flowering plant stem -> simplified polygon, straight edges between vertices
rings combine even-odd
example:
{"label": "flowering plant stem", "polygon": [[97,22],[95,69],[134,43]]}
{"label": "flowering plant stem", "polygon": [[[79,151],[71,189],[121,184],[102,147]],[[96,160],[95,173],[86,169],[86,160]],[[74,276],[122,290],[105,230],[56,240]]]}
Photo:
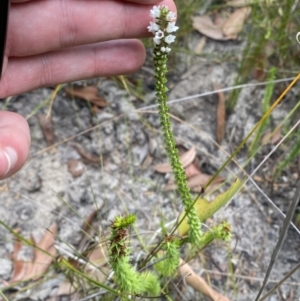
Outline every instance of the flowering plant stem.
{"label": "flowering plant stem", "polygon": [[167,99],[166,93],[168,90],[166,86],[167,78],[166,80],[168,54],[171,50],[168,46],[175,40],[175,36],[170,34],[178,29],[174,21],[176,15],[165,6],[155,6],[150,12],[150,14],[153,18],[153,22],[151,22],[147,29],[155,35],[154,40],[155,47],[153,52],[154,54],[155,78],[156,81],[155,88],[158,99],[160,121],[167,152],[177,184],[179,193],[187,213],[188,222],[190,227],[189,234],[189,241],[195,244],[199,244],[201,239],[201,225],[196,210],[193,205],[193,198],[188,187],[185,172],[180,160],[174,137],[171,128],[170,118],[168,110]]}

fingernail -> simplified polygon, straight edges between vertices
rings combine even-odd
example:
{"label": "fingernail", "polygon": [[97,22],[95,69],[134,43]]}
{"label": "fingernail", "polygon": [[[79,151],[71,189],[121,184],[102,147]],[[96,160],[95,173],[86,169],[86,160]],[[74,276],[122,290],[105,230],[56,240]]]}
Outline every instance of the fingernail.
{"label": "fingernail", "polygon": [[4,165],[3,163],[4,171],[3,176],[4,176],[14,167],[17,162],[18,156],[16,151],[11,147],[6,147],[2,149],[0,149],[0,157],[2,157],[4,161],[6,158],[6,167],[4,162]]}

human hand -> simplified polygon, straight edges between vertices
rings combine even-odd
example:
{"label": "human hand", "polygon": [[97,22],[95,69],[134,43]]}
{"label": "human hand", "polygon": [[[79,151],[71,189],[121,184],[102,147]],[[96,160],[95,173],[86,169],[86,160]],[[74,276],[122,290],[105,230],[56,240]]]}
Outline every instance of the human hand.
{"label": "human hand", "polygon": [[[10,95],[18,94],[35,88],[88,78],[131,73],[139,69],[143,64],[145,57],[145,50],[143,44],[134,38],[148,37],[147,27],[150,20],[149,12],[153,5],[166,5],[175,12],[175,6],[173,0],[118,0],[66,0],[62,1],[48,0],[11,0],[11,5],[2,79],[0,81],[0,98],[4,98]],[[30,144],[30,136],[28,124],[24,118],[17,114],[3,110],[0,114],[0,180],[8,177],[18,171],[24,164],[28,156]]]}

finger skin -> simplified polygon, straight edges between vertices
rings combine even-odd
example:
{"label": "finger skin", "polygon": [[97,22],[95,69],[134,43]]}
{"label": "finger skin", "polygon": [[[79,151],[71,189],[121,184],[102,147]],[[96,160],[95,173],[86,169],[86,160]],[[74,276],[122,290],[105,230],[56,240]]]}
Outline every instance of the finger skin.
{"label": "finger skin", "polygon": [[[127,1],[101,0],[83,0],[79,1],[71,0],[56,1],[50,0],[40,0],[38,1],[31,1],[21,4],[12,4],[10,13],[6,52],[6,56],[25,56],[38,54],[57,50],[63,48],[117,39],[138,38],[148,36],[147,27],[150,20],[149,12],[152,6]],[[171,10],[176,10],[173,1],[169,0],[158,2],[169,6]],[[150,1],[138,1],[142,3]]]}
{"label": "finger skin", "polygon": [[[158,4],[162,1],[160,0],[124,0],[124,1],[137,3],[142,4],[150,4],[155,5],[153,4]],[[34,0],[11,0],[12,3],[20,3],[32,1]]]}
{"label": "finger skin", "polygon": [[[0,179],[6,178],[17,172],[24,164],[27,158],[29,153],[30,141],[30,136],[29,127],[27,121],[21,116],[15,113],[11,112],[4,111],[0,111]],[[12,168],[7,172],[8,164],[6,156],[3,156],[1,149],[2,150],[7,148],[14,149],[17,155],[17,158],[15,164],[12,164]]]}
{"label": "finger skin", "polygon": [[30,89],[83,79],[103,76],[125,74],[132,73],[139,69],[143,65],[145,58],[145,50],[143,44],[137,40],[118,40],[66,49],[41,55],[22,58],[10,58],[7,69],[2,78],[0,84],[0,99],[7,96],[21,93]]}

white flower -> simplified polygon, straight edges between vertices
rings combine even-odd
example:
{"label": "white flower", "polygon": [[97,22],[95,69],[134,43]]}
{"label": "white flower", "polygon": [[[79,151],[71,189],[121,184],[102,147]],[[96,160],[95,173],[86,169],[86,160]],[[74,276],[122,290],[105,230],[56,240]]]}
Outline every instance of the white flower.
{"label": "white flower", "polygon": [[154,37],[153,40],[156,45],[160,45],[161,41],[161,39],[159,38]]}
{"label": "white flower", "polygon": [[160,26],[159,28],[159,25],[154,22],[150,21],[150,25],[147,27],[148,31],[154,33],[159,30]]}
{"label": "white flower", "polygon": [[155,38],[160,39],[162,39],[164,36],[164,32],[160,30],[158,30],[155,34]]}
{"label": "white flower", "polygon": [[300,32],[298,32],[296,36],[296,39],[299,44],[300,44]]}
{"label": "white flower", "polygon": [[175,36],[173,35],[169,35],[164,38],[166,39],[164,39],[167,44],[170,44],[174,42],[175,40]]}
{"label": "white flower", "polygon": [[169,21],[174,21],[176,18],[176,13],[175,13],[171,11],[169,11],[166,17],[166,20]]}
{"label": "white flower", "polygon": [[166,52],[166,47],[162,46],[164,47],[161,47],[161,50],[160,48],[161,52]]}
{"label": "white flower", "polygon": [[159,18],[161,14],[160,6],[154,6],[153,9],[150,10],[150,16],[155,19],[155,18]]}
{"label": "white flower", "polygon": [[175,22],[169,22],[167,27],[166,30],[168,33],[174,32],[178,30],[179,27],[175,25]]}
{"label": "white flower", "polygon": [[165,49],[166,54],[167,52],[168,54],[171,50],[171,48],[167,47]]}

